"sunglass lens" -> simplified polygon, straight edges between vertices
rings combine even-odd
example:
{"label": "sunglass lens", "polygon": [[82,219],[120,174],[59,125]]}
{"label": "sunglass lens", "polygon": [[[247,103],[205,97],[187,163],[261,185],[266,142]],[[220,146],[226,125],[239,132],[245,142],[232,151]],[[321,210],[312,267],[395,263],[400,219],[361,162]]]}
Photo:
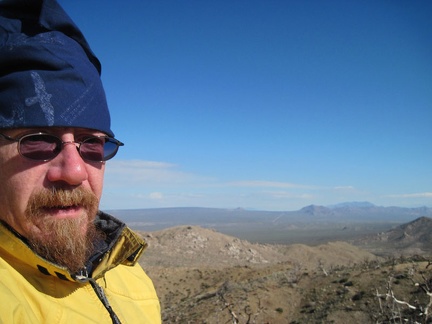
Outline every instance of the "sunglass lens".
{"label": "sunglass lens", "polygon": [[108,160],[114,157],[117,153],[119,146],[120,145],[116,142],[115,142],[108,138],[106,142],[105,141],[104,152],[105,152],[104,161]]}
{"label": "sunglass lens", "polygon": [[30,159],[37,160],[48,160],[52,159],[58,155],[61,149],[61,140],[54,136],[42,134],[37,134],[23,137],[20,142],[20,153],[24,156]]}
{"label": "sunglass lens", "polygon": [[101,138],[95,137],[94,138],[90,138],[81,143],[80,148],[80,153],[83,159],[90,161],[104,161],[104,156],[105,138]]}

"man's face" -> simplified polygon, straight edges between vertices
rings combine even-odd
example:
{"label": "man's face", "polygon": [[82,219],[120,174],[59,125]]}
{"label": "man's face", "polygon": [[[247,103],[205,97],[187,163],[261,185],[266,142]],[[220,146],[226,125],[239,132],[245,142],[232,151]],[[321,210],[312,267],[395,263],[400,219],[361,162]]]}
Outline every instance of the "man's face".
{"label": "man's face", "polygon": [[[66,144],[55,158],[47,162],[30,160],[21,156],[18,152],[16,142],[11,142],[0,138],[0,217],[20,234],[28,239],[32,245],[41,246],[45,249],[50,249],[50,240],[53,246],[58,245],[61,240],[68,239],[67,245],[76,245],[75,241],[82,237],[85,247],[87,233],[93,222],[102,193],[104,169],[104,162],[89,162],[82,159],[75,144]],[[87,135],[102,135],[102,134],[83,129],[71,128],[51,128],[41,129],[30,129],[3,130],[2,133],[14,138],[37,132],[44,132],[58,136],[63,142],[78,141]],[[53,251],[39,252],[52,261],[61,262],[51,255]],[[56,254],[72,253],[76,247],[66,247],[64,251],[57,251]]]}

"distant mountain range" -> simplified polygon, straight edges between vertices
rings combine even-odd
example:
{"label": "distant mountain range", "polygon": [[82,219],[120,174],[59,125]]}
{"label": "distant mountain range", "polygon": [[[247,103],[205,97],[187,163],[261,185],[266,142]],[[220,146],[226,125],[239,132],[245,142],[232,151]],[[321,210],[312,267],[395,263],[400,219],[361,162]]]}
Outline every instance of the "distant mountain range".
{"label": "distant mountain range", "polygon": [[411,208],[399,207],[389,207],[377,206],[368,202],[348,202],[330,206],[308,205],[296,211],[266,211],[248,210],[240,208],[234,209],[190,207],[142,209],[118,210],[110,210],[109,212],[122,219],[132,227],[149,230],[158,230],[169,227],[181,225],[196,225],[206,227],[212,227],[219,230],[233,226],[240,226],[262,228],[286,228],[296,226],[318,226],[345,223],[349,224],[362,223],[388,223],[399,224],[411,221],[420,217],[432,217],[432,208],[426,207]]}
{"label": "distant mountain range", "polygon": [[327,206],[330,208],[334,208],[353,207],[364,208],[369,207],[375,207],[377,206],[369,202],[344,202],[338,204]]}
{"label": "distant mountain range", "polygon": [[306,214],[315,216],[318,218],[323,218],[327,221],[335,221],[346,220],[363,222],[364,221],[381,221],[404,222],[409,221],[422,216],[432,216],[432,208],[426,207],[422,207],[410,208],[393,206],[389,207],[377,206],[368,202],[348,202],[326,207],[322,206],[311,205],[291,213],[298,214]]}

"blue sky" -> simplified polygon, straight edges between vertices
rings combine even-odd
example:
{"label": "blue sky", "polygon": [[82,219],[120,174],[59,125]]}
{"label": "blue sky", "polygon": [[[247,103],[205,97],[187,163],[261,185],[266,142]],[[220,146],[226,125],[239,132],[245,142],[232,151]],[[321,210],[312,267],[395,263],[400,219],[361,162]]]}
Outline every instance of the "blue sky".
{"label": "blue sky", "polygon": [[397,0],[349,1],[219,0],[215,1],[133,0],[124,1],[60,0],[61,4],[83,31],[103,66],[102,76],[112,116],[112,125],[117,137],[126,144],[115,158],[107,163],[104,196],[101,203],[102,209],[142,208],[186,206],[233,208],[239,207],[266,210],[294,210],[310,204],[327,205],[348,201],[367,201],[384,206],[432,206],[432,18],[432,2]]}

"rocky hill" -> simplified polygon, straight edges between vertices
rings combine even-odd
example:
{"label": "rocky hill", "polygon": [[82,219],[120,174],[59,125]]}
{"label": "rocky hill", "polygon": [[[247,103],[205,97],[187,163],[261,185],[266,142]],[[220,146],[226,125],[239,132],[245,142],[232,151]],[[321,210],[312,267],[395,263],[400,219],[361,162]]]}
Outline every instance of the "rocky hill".
{"label": "rocky hill", "polygon": [[[430,323],[432,311],[428,294],[432,295],[432,268],[428,258],[431,242],[432,220],[422,216],[416,220],[376,234],[367,236],[352,243],[337,241],[315,246],[301,244],[277,245],[253,243],[209,229],[196,226],[180,226],[142,234],[150,245],[140,262],[154,282],[161,301],[163,322],[168,323],[334,323]],[[318,212],[317,208],[309,208],[309,212]],[[381,252],[377,257],[376,251]]]}
{"label": "rocky hill", "polygon": [[[285,245],[273,245],[255,244],[197,226],[180,226],[151,233],[142,233],[150,245],[140,262],[153,280],[161,300],[164,323],[336,323],[383,323],[392,316],[388,311],[392,301],[376,295],[397,294],[401,299],[407,296],[419,303],[428,304],[412,282],[429,271],[425,260],[408,260],[384,259],[345,242],[331,242],[313,247],[301,244]],[[397,287],[389,292],[389,284],[397,281]]]}
{"label": "rocky hill", "polygon": [[379,255],[432,255],[432,219],[428,217],[420,217],[411,222],[400,225],[388,231],[382,232],[372,235],[368,235],[353,241],[353,244]]}
{"label": "rocky hill", "polygon": [[170,267],[223,268],[237,266],[267,265],[287,262],[300,265],[304,269],[314,268],[318,265],[335,266],[361,262],[367,259],[372,260],[378,258],[371,253],[344,242],[332,242],[314,247],[302,244],[284,245],[261,244],[253,243],[220,233],[214,230],[193,226],[179,226],[164,230],[143,234],[150,247],[145,253],[145,263],[152,266]]}

